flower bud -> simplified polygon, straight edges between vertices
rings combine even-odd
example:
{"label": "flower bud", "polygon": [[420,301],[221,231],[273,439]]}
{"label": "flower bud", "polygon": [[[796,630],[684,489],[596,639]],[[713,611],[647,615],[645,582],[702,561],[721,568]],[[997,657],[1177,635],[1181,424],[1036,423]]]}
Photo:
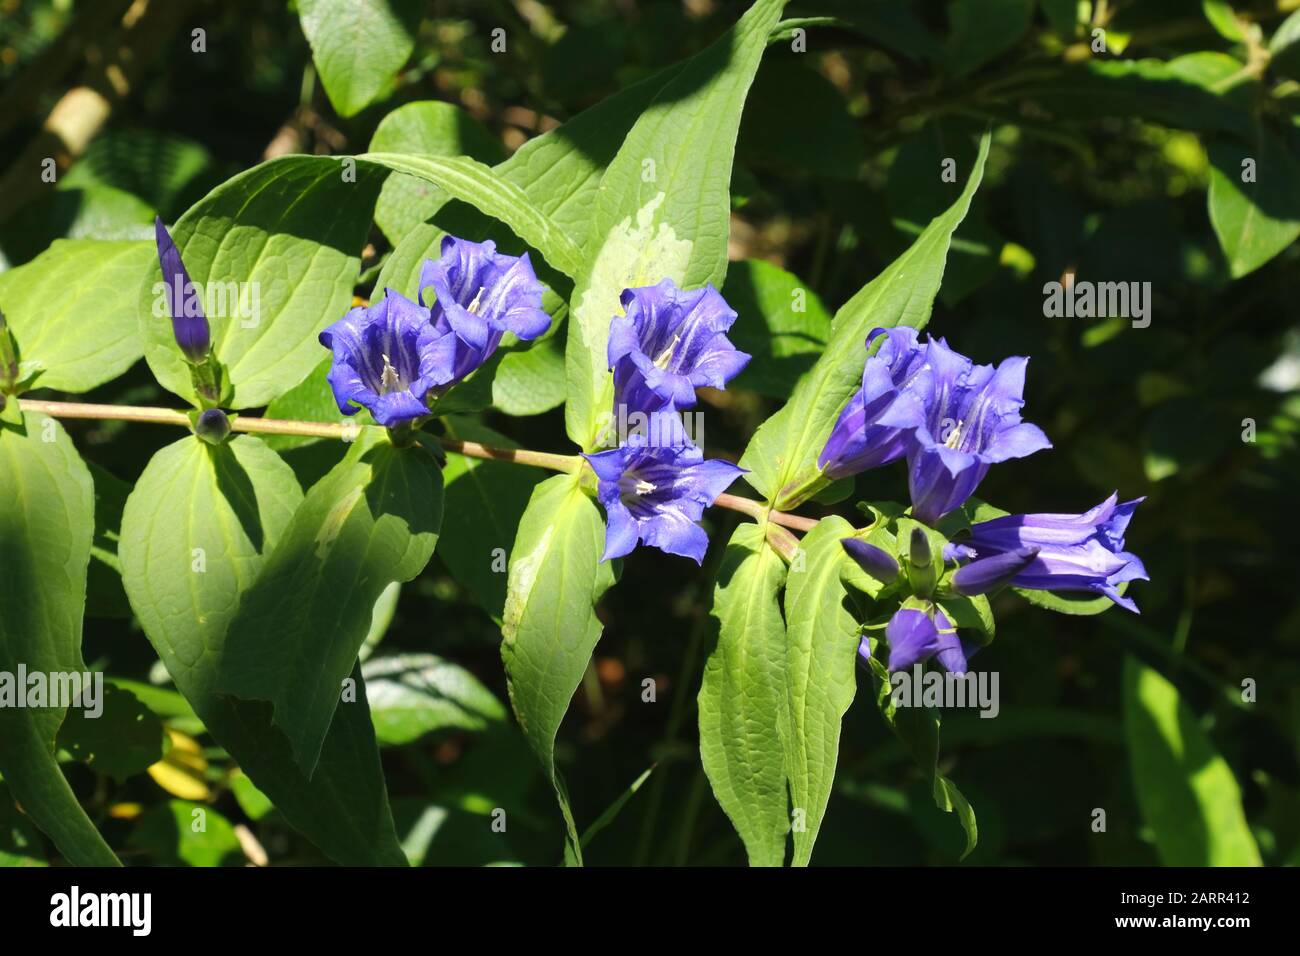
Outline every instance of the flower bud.
{"label": "flower bud", "polygon": [[897,560],[887,552],[880,548],[867,542],[854,538],[842,538],[841,545],[866,574],[886,585],[893,584],[897,578],[900,570]]}
{"label": "flower bud", "polygon": [[175,337],[186,359],[193,364],[204,363],[211,349],[211,336],[208,322],[196,295],[180,254],[160,217],[156,217],[155,226],[156,246]]}
{"label": "flower bud", "polygon": [[231,431],[231,425],[228,417],[222,409],[212,408],[200,413],[195,420],[194,427],[194,433],[204,441],[214,445],[220,445],[227,439]]}
{"label": "flower bud", "polygon": [[937,570],[932,553],[928,534],[923,528],[914,526],[910,536],[908,558],[908,576],[914,595],[927,596],[932,593],[937,582]]}
{"label": "flower bud", "polygon": [[1040,549],[1036,547],[1026,547],[976,560],[958,569],[951,578],[952,589],[961,595],[972,596],[988,593],[1009,583],[1037,557]]}

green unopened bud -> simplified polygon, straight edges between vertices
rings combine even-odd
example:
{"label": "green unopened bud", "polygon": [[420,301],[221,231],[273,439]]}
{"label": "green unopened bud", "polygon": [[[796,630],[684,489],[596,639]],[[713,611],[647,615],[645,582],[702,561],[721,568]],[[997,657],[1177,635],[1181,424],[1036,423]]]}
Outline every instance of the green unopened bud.
{"label": "green unopened bud", "polygon": [[12,388],[19,379],[20,371],[16,348],[11,336],[10,331],[2,311],[0,311],[0,388]]}
{"label": "green unopened bud", "polygon": [[202,363],[190,365],[192,382],[197,396],[203,408],[214,408],[222,401],[222,367],[214,356],[209,355]]}
{"label": "green unopened bud", "polygon": [[928,535],[925,530],[919,527],[913,527],[909,540],[908,577],[913,593],[922,596],[929,596],[933,591],[937,582],[937,567],[934,561]]}
{"label": "green unopened bud", "polygon": [[225,412],[220,409],[213,408],[205,410],[194,419],[194,433],[200,438],[209,444],[218,445],[223,443],[231,433],[231,423]]}

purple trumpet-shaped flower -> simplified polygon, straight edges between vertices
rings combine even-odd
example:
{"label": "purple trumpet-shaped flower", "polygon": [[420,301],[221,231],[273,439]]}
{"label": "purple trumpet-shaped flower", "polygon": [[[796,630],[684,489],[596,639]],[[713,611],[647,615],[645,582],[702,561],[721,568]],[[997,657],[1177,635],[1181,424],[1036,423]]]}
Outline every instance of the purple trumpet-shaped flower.
{"label": "purple trumpet-shaped flower", "polygon": [[611,320],[607,357],[615,375],[616,405],[648,412],[668,407],[687,410],[696,404],[695,388],[703,386],[721,389],[746,366],[751,356],[736,349],[725,334],[738,317],[712,285],[692,291],[679,290],[670,279],[664,279],[658,285],[624,290],[621,300],[625,313]]}
{"label": "purple trumpet-shaped flower", "polygon": [[386,296],[372,306],[354,308],[319,334],[320,343],[333,351],[333,362],[327,377],[340,411],[351,416],[359,410],[352,403],[368,408],[379,425],[394,426],[428,415],[427,394],[433,386],[449,379],[449,362],[446,353],[438,351],[442,336],[429,322],[429,311],[391,290],[386,290]]}
{"label": "purple trumpet-shaped flower", "polygon": [[1104,595],[1122,607],[1137,613],[1137,607],[1133,600],[1117,593],[1118,584],[1130,581],[1150,579],[1141,561],[1135,554],[1124,550],[1124,536],[1134,511],[1143,498],[1119,504],[1114,493],[1103,502],[1084,514],[1036,514],[1008,515],[972,526],[970,537],[947,548],[954,557],[984,559],[1013,552],[1022,548],[1037,548],[1038,554],[1010,580],[1016,587],[1057,591],[1091,591]]}
{"label": "purple trumpet-shaped flower", "polygon": [[723,460],[704,460],[701,450],[694,446],[653,446],[637,441],[615,449],[585,456],[598,478],[598,497],[607,512],[606,543],[602,560],[625,556],[641,543],[702,562],[708,543],[706,532],[697,524],[706,508],[745,470]]}
{"label": "purple trumpet-shaped flower", "polygon": [[1026,547],[981,558],[959,568],[953,575],[950,582],[953,590],[960,595],[971,596],[985,594],[1008,584],[1038,556],[1039,549],[1035,547]]}
{"label": "purple trumpet-shaped flower", "polygon": [[437,351],[442,377],[436,383],[440,395],[491,358],[507,331],[524,340],[532,340],[547,332],[551,319],[541,308],[543,290],[526,253],[518,257],[497,253],[493,241],[476,243],[446,235],[441,244],[441,258],[424,262],[419,281],[420,300],[428,305],[430,320],[439,334]]}
{"label": "purple trumpet-shaped flower", "polygon": [[172,320],[175,339],[186,359],[193,364],[204,363],[211,349],[210,329],[198,295],[173,240],[160,217],[155,218],[155,233],[157,252],[166,290],[168,307]]}
{"label": "purple trumpet-shaped flower", "polygon": [[868,349],[879,336],[886,337],[877,353],[867,358],[863,371],[862,385],[841,413],[818,459],[818,466],[828,478],[839,479],[887,464],[905,456],[909,432],[923,423],[925,415],[924,397],[928,394],[929,368],[927,357],[933,349],[948,349],[942,338],[921,346],[916,330],[908,327],[874,328],[867,340]]}
{"label": "purple trumpet-shaped flower", "polygon": [[[888,669],[892,672],[906,669],[917,663],[936,657],[945,670],[957,674],[966,673],[968,659],[977,649],[978,645],[961,640],[952,624],[942,610],[935,609],[933,616],[917,608],[902,608],[894,613],[886,628],[885,634],[889,648]],[[865,661],[870,655],[868,638],[864,637],[860,643],[859,654]]]}
{"label": "purple trumpet-shaped flower", "polygon": [[893,584],[897,579],[900,572],[900,565],[894,557],[882,549],[865,541],[855,538],[842,538],[840,543],[846,552],[862,569],[865,573],[885,585]]}
{"label": "purple trumpet-shaped flower", "polygon": [[913,515],[930,525],[961,504],[973,493],[993,463],[1024,456],[1052,446],[1039,427],[1021,421],[1026,357],[1010,357],[997,366],[974,365],[965,357],[945,349],[933,351],[925,421],[910,434],[907,456]]}

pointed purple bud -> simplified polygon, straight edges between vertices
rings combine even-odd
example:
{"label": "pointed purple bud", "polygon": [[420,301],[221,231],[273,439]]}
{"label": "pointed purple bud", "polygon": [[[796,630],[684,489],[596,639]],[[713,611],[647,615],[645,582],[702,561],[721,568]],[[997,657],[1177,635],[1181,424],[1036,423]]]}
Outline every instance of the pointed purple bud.
{"label": "pointed purple bud", "polygon": [[896,559],[884,550],[867,542],[854,538],[842,538],[841,543],[843,548],[868,575],[886,585],[894,583],[898,576],[900,568]]}
{"label": "pointed purple bud", "polygon": [[208,357],[211,347],[210,329],[195,288],[189,277],[175,244],[160,217],[156,217],[155,226],[157,252],[166,290],[166,297],[176,340],[187,360],[195,364],[203,363]]}
{"label": "pointed purple bud", "polygon": [[1025,547],[973,561],[957,570],[951,580],[953,590],[962,595],[973,596],[987,593],[1008,584],[1038,556],[1040,549],[1036,547]]}

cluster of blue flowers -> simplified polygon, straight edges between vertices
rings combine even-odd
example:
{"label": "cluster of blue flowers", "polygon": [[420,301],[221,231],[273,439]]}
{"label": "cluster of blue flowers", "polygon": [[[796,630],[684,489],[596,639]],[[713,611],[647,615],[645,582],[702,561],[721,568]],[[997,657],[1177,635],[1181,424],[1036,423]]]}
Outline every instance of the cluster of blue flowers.
{"label": "cluster of blue flowers", "polygon": [[541,308],[543,290],[526,253],[518,257],[498,253],[493,242],[476,243],[450,236],[443,239],[440,258],[423,263],[417,294],[421,305],[388,288],[381,300],[369,306],[355,308],[320,333],[320,343],[333,351],[334,360],[327,378],[340,411],[350,416],[365,406],[380,426],[395,427],[429,416],[431,403],[494,356],[507,331],[526,341],[545,334],[552,320]]}
{"label": "cluster of blue flowers", "polygon": [[[625,312],[611,320],[608,357],[615,383],[615,409],[623,409],[622,421],[639,412],[655,425],[647,432],[624,436],[619,447],[586,456],[598,480],[597,494],[607,513],[605,560],[625,555],[642,543],[701,562],[709,541],[699,522],[704,511],[743,471],[722,460],[704,461],[702,451],[687,439],[678,412],[696,405],[696,386],[722,387],[744,367],[750,357],[736,350],[725,334],[737,317],[714,287],[684,292],[667,279],[654,286],[624,290],[621,300]],[[494,354],[507,331],[526,341],[545,334],[551,319],[541,308],[542,290],[526,254],[517,258],[496,252],[493,242],[476,243],[447,236],[438,261],[426,261],[421,272],[418,305],[390,289],[378,303],[354,310],[319,334],[321,343],[334,352],[328,379],[341,412],[355,414],[358,405],[369,409],[378,423],[391,428],[429,415],[429,404],[482,365]]]}
{"label": "cluster of blue flowers", "polygon": [[678,413],[697,404],[696,387],[722,388],[749,363],[750,356],[737,350],[725,334],[738,317],[713,286],[686,292],[666,278],[657,285],[625,290],[620,298],[625,312],[611,320],[607,358],[614,377],[614,420],[629,421],[639,413],[650,425],[647,431],[621,436],[619,447],[585,456],[598,478],[597,495],[607,513],[606,543],[602,560],[621,557],[642,543],[702,562],[709,541],[699,523],[704,511],[744,470],[724,460],[704,460],[702,451],[686,437]]}
{"label": "cluster of blue flowers", "polygon": [[[913,518],[932,526],[968,501],[993,464],[1052,447],[1041,429],[1020,419],[1027,358],[1011,356],[996,367],[977,364],[931,336],[923,344],[913,328],[875,329],[867,340],[868,348],[879,340],[879,348],[865,363],[862,386],[842,412],[817,462],[826,477],[836,479],[905,459]],[[1136,605],[1117,590],[1123,583],[1148,577],[1138,557],[1124,550],[1124,532],[1140,499],[1119,504],[1115,494],[1085,514],[1038,514],[1008,515],[973,525],[961,540],[945,545],[942,560],[960,565],[945,584],[956,595],[976,596],[1006,585],[1030,589],[1095,592],[1136,613]],[[891,671],[934,657],[948,670],[963,673],[975,645],[962,641],[937,604],[906,601],[886,626]],[[865,572],[888,587],[900,581],[901,568],[893,556],[868,542],[849,537],[842,545]],[[929,563],[926,536],[918,529],[911,537],[912,565]],[[869,657],[870,646],[864,637],[860,653]]]}
{"label": "cluster of blue flowers", "polygon": [[[745,470],[724,460],[707,460],[686,434],[679,413],[696,405],[698,387],[724,388],[751,359],[726,337],[737,316],[713,286],[687,292],[666,278],[656,285],[623,290],[622,313],[611,318],[607,357],[614,384],[614,418],[621,422],[640,416],[650,429],[620,436],[617,447],[585,455],[597,479],[597,496],[608,514],[603,560],[624,556],[641,543],[702,562],[709,541],[699,523],[706,508]],[[1040,427],[1020,420],[1027,358],[1011,356],[996,367],[977,364],[931,336],[923,344],[914,328],[899,327],[872,331],[860,388],[841,413],[817,461],[823,477],[835,480],[905,459],[913,518],[932,527],[969,500],[992,465],[1052,447]],[[430,416],[431,403],[492,358],[508,331],[523,341],[539,338],[550,328],[551,318],[542,308],[542,290],[528,257],[499,254],[491,241],[476,243],[447,235],[439,259],[423,263],[416,303],[389,289],[378,303],[353,309],[318,337],[334,353],[328,380],[340,411],[351,416],[364,406],[383,427],[400,427]],[[918,526],[911,534],[904,568],[893,555],[860,538],[845,538],[842,545],[859,566],[900,601],[885,629],[891,670],[934,657],[949,671],[962,672],[977,645],[962,639],[932,595],[979,596],[1002,586],[1097,593],[1136,613],[1136,606],[1118,587],[1148,577],[1140,559],[1124,549],[1124,534],[1140,498],[1120,504],[1114,494],[1087,513],[1007,515],[972,525],[934,561],[927,534]],[[176,247],[159,219],[156,239],[177,341],[187,359],[198,371],[212,366],[210,329]],[[221,432],[214,423],[199,422],[200,434]],[[864,637],[859,653],[870,657],[869,641]]]}

